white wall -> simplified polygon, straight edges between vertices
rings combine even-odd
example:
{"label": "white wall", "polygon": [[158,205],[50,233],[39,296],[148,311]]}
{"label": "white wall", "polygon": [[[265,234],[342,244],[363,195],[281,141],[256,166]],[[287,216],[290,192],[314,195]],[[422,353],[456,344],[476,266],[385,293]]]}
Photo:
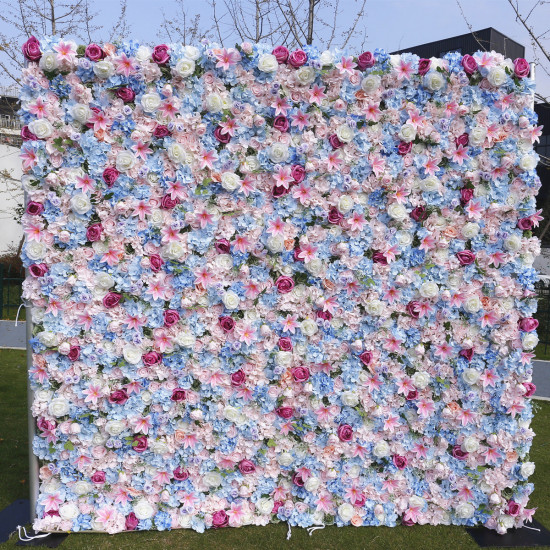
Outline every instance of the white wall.
{"label": "white wall", "polygon": [[23,192],[20,188],[20,179],[22,174],[19,148],[0,143],[0,175],[5,171],[9,172],[10,177],[6,179],[0,176],[0,255],[8,251],[10,247],[17,249],[21,238],[23,234],[20,224],[13,219],[14,215],[14,211],[18,203],[23,201]]}

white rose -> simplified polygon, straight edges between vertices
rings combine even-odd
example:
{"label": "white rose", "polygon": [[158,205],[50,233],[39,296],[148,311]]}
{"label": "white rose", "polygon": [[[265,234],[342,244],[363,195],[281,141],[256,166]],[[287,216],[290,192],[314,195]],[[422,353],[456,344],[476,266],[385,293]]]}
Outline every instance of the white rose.
{"label": "white rose", "polygon": [[480,372],[473,368],[468,368],[464,370],[462,377],[465,382],[470,385],[472,385],[476,384],[479,379],[480,375]]}
{"label": "white rose", "polygon": [[470,453],[476,452],[479,448],[479,443],[478,439],[473,436],[470,436],[465,438],[462,444],[462,449],[467,452]]}
{"label": "white rose", "polygon": [[415,126],[409,123],[405,123],[401,128],[398,135],[401,140],[405,142],[412,142],[416,137],[416,131]]}
{"label": "white rose", "polygon": [[393,202],[395,203],[390,204],[387,208],[388,215],[392,218],[396,220],[403,220],[408,217],[408,213],[405,207],[401,204],[397,202]]}
{"label": "white rose", "polygon": [[429,71],[424,78],[424,83],[426,87],[432,91],[437,91],[441,89],[445,86],[445,79],[443,75],[439,72],[435,71]]}
{"label": "white rose", "polygon": [[298,68],[295,73],[295,77],[299,84],[304,85],[308,85],[312,83],[315,79],[316,75],[315,69],[311,66],[303,66]]}
{"label": "white rose", "polygon": [[57,346],[59,342],[59,338],[57,334],[53,332],[49,331],[43,331],[38,334],[38,340],[44,345],[48,347],[52,347]]}
{"label": "white rose", "polygon": [[134,503],[133,509],[134,513],[139,520],[143,520],[150,519],[155,513],[155,509],[153,505],[145,499],[140,499],[135,505]]}
{"label": "white rose", "polygon": [[92,204],[88,196],[82,193],[77,193],[72,197],[70,202],[71,208],[75,213],[80,214],[84,214],[88,212],[92,208]]}
{"label": "white rose", "polygon": [[114,65],[110,61],[106,60],[101,60],[93,64],[93,71],[96,76],[101,79],[108,79],[114,74],[115,70]]}
{"label": "white rose", "polygon": [[245,160],[241,165],[245,171],[251,172],[258,171],[260,168],[260,163],[256,155],[250,155],[245,158]]}
{"label": "white rose", "polygon": [[75,482],[73,486],[72,485],[72,490],[76,495],[80,496],[84,495],[88,493],[92,490],[92,485],[89,483],[83,480],[78,480],[80,481]]}
{"label": "white rose", "polygon": [[185,45],[183,49],[183,55],[187,58],[191,60],[196,61],[200,56],[200,51],[197,47],[190,45]]}
{"label": "white rose", "polygon": [[381,504],[377,504],[374,508],[374,514],[377,520],[381,522],[384,521],[385,517],[385,512],[383,507]]}
{"label": "white rose", "polygon": [[346,391],[341,394],[341,400],[344,405],[352,407],[356,406],[359,402],[359,398],[356,392],[350,391]]}
{"label": "white rose", "polygon": [[430,376],[426,371],[421,371],[413,374],[412,379],[413,383],[416,388],[421,390],[427,387],[430,382]]}
{"label": "white rose", "polygon": [[42,55],[39,61],[39,66],[43,71],[47,72],[51,72],[57,69],[58,65],[57,54],[54,52],[46,52],[42,54]]}
{"label": "white rose", "polygon": [[347,195],[342,195],[339,199],[338,203],[338,207],[339,211],[345,214],[346,213],[350,211],[351,211],[354,206],[354,201],[351,196]]}
{"label": "white rose", "polygon": [[87,122],[91,115],[91,111],[88,105],[84,104],[75,104],[71,110],[71,114],[74,119],[79,122],[83,124]]}
{"label": "white rose", "polygon": [[234,191],[239,188],[240,184],[241,184],[241,180],[237,174],[228,171],[223,173],[221,177],[221,184],[224,189],[230,192]]}
{"label": "white rose", "polygon": [[79,514],[79,509],[75,504],[71,502],[67,502],[59,506],[59,513],[60,517],[64,520],[72,520],[76,518]]}
{"label": "white rose", "polygon": [[277,253],[282,252],[285,248],[284,241],[284,237],[280,235],[271,235],[267,240],[266,244],[268,249],[273,253]]}
{"label": "white rose", "polygon": [[184,58],[179,61],[175,67],[175,71],[181,78],[185,78],[191,76],[195,71],[195,61],[188,59]]}
{"label": "white rose", "polygon": [[535,464],[532,462],[526,462],[521,465],[520,472],[523,477],[529,477],[534,473],[535,469]]}
{"label": "white rose", "polygon": [[51,136],[53,132],[53,128],[49,120],[43,118],[41,119],[35,119],[28,124],[28,129],[40,139],[45,139]]}
{"label": "white rose", "polygon": [[469,137],[469,141],[472,145],[477,146],[481,146],[484,142],[486,138],[487,133],[486,129],[482,126],[475,126],[470,132]]}
{"label": "white rose", "polygon": [[271,161],[275,163],[283,163],[287,161],[289,157],[289,152],[288,147],[285,143],[277,142],[272,144],[269,151],[269,156]]}
{"label": "white rose", "polygon": [[491,85],[497,87],[502,85],[506,82],[507,76],[505,70],[501,67],[496,66],[489,69],[488,76],[487,74],[487,79]]}
{"label": "white rose", "polygon": [[49,402],[52,398],[53,392],[46,390],[37,390],[34,394],[35,399],[38,401],[45,402]]}
{"label": "white rose", "polygon": [[440,189],[440,181],[436,176],[432,175],[426,178],[420,182],[420,187],[422,191],[431,192],[438,192]]}
{"label": "white rose", "polygon": [[352,504],[347,502],[342,504],[338,507],[338,514],[342,520],[342,521],[347,522],[351,520],[351,519],[355,514],[354,508]]}
{"label": "white rose", "polygon": [[232,406],[227,405],[224,409],[224,418],[225,418],[230,421],[233,422],[237,421],[240,415],[240,413],[238,409]]}
{"label": "white rose", "polygon": [[439,292],[439,286],[434,282],[430,281],[422,284],[419,290],[420,295],[425,298],[434,298],[438,296]]}
{"label": "white rose", "polygon": [[142,349],[136,346],[128,345],[123,348],[123,354],[124,358],[128,363],[133,364],[137,364],[141,361],[142,353]]}
{"label": "white rose", "polygon": [[378,458],[387,457],[390,453],[390,449],[389,444],[385,441],[380,441],[375,444],[375,445],[373,449],[373,454]]}
{"label": "white rose", "polygon": [[226,271],[232,268],[233,266],[233,259],[231,255],[229,254],[218,254],[214,262],[216,267],[221,270]]}
{"label": "white rose", "polygon": [[33,241],[25,243],[25,253],[29,259],[36,261],[44,258],[48,250],[47,246],[42,242]]}
{"label": "white rose", "polygon": [[457,517],[461,518],[462,519],[468,519],[474,516],[475,510],[474,506],[471,504],[466,502],[458,505],[455,509]]}
{"label": "white rose", "polygon": [[256,509],[260,515],[264,515],[271,514],[272,511],[274,506],[274,500],[269,498],[262,498],[257,501],[255,505]]}
{"label": "white rose", "polygon": [[182,243],[178,241],[173,241],[164,247],[163,251],[163,255],[172,260],[178,260],[185,253],[185,249]]}
{"label": "white rose", "polygon": [[304,485],[305,489],[310,492],[312,492],[316,491],[319,487],[320,485],[320,481],[318,477],[312,476],[307,479]]}
{"label": "white rose", "polygon": [[320,258],[314,258],[308,262],[306,262],[305,266],[308,271],[314,276],[318,277],[324,272],[325,268],[324,264]]}
{"label": "white rose", "polygon": [[339,140],[345,143],[349,143],[354,139],[355,133],[353,129],[346,124],[340,124],[336,130],[336,134]]}
{"label": "white rose", "polygon": [[265,72],[273,72],[277,71],[278,67],[278,62],[275,55],[267,53],[260,56],[258,63],[258,70]]}
{"label": "white rose", "polygon": [[280,465],[284,467],[288,467],[289,466],[293,463],[294,460],[293,455],[287,452],[283,452],[281,453],[280,453],[277,460]]}
{"label": "white rose", "polygon": [[530,171],[535,169],[538,163],[537,159],[534,155],[530,154],[526,154],[521,157],[519,164],[520,168],[525,171]]}
{"label": "white rose", "polygon": [[48,406],[48,410],[49,414],[55,417],[61,417],[67,415],[69,411],[69,402],[64,398],[59,397],[54,399],[50,402]]}
{"label": "white rose", "polygon": [[196,341],[196,337],[188,330],[183,330],[185,331],[180,332],[176,335],[175,342],[180,346],[186,348],[190,348],[194,347]]}
{"label": "white rose", "polygon": [[462,276],[458,274],[450,274],[447,280],[447,285],[452,289],[457,289],[461,286],[462,282]]}
{"label": "white rose", "polygon": [[377,316],[381,314],[383,309],[383,303],[379,300],[374,299],[376,300],[369,300],[366,305],[366,310],[369,315]]}
{"label": "white rose", "polygon": [[118,153],[116,160],[116,169],[122,172],[125,172],[131,169],[135,164],[136,160],[134,154],[129,151],[124,150]]}
{"label": "white rose", "polygon": [[203,476],[203,480],[206,485],[210,487],[216,487],[220,486],[223,480],[221,475],[219,472],[211,471],[212,472],[208,472]]}
{"label": "white rose", "polygon": [[280,366],[287,367],[291,365],[292,363],[292,353],[288,351],[278,351],[275,356],[275,360],[276,364]]}
{"label": "white rose", "polygon": [[140,46],[137,51],[135,56],[137,61],[141,62],[142,63],[150,59],[152,54],[151,50],[149,47],[145,46]]}
{"label": "white rose", "polygon": [[205,102],[207,109],[211,112],[219,112],[223,110],[223,101],[221,95],[216,93],[210,93],[206,98]]}
{"label": "white rose", "polygon": [[167,149],[167,154],[169,159],[176,164],[185,164],[187,161],[187,155],[185,149],[178,143],[172,143]]}
{"label": "white rose", "polygon": [[159,94],[155,92],[145,93],[141,98],[141,104],[144,111],[148,113],[152,113],[158,109],[161,103],[161,98]]}
{"label": "white rose", "polygon": [[538,344],[539,340],[538,336],[534,333],[527,333],[523,336],[522,341],[522,346],[524,350],[530,350],[535,348]]}
{"label": "white rose", "polygon": [[100,288],[106,290],[114,286],[115,282],[113,277],[108,273],[102,272],[104,273],[98,273],[95,278],[96,282],[96,285]]}
{"label": "white rose", "polygon": [[399,244],[400,245],[405,247],[411,245],[413,240],[413,235],[409,232],[400,230],[396,232],[395,236]]}
{"label": "white rose", "polygon": [[318,326],[316,322],[312,319],[308,318],[301,322],[300,327],[305,336],[309,336],[308,337],[312,336],[318,332]]}
{"label": "white rose", "polygon": [[222,300],[226,308],[231,310],[233,309],[237,309],[240,303],[240,299],[238,295],[233,291],[228,291],[223,294]]}
{"label": "white rose", "polygon": [[517,252],[522,246],[522,241],[521,237],[516,234],[512,234],[507,238],[505,239],[504,243],[504,247],[508,250],[512,252]]}
{"label": "white rose", "polygon": [[321,66],[327,66],[332,65],[334,61],[334,57],[332,53],[328,50],[326,50],[321,53],[319,60],[321,64]]}
{"label": "white rose", "polygon": [[414,507],[422,509],[426,503],[425,499],[417,495],[414,495],[409,498],[409,505],[410,507]]}
{"label": "white rose", "polygon": [[475,295],[467,298],[463,305],[464,309],[470,313],[475,313],[479,311],[482,307],[481,301],[477,295]]}
{"label": "white rose", "polygon": [[462,231],[462,235],[467,239],[471,239],[478,235],[480,228],[479,224],[478,224],[474,222],[468,222],[463,226]]}
{"label": "white rose", "polygon": [[105,425],[105,431],[111,436],[118,436],[126,429],[126,425],[124,421],[118,420],[109,420]]}
{"label": "white rose", "polygon": [[381,84],[381,79],[379,75],[370,74],[362,80],[361,85],[362,90],[367,93],[371,93],[379,88]]}
{"label": "white rose", "polygon": [[169,448],[166,442],[164,441],[152,441],[151,444],[151,450],[156,454],[160,455],[164,455],[168,453],[169,452]]}

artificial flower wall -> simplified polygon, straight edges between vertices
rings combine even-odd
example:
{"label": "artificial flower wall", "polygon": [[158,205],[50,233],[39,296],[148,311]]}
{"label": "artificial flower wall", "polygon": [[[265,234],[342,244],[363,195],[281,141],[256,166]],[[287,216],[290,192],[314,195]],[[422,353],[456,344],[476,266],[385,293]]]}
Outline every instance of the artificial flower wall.
{"label": "artificial flower wall", "polygon": [[213,44],[144,46],[134,42],[81,46],[57,38],[31,39],[22,46],[27,59],[21,95],[23,185],[27,193],[22,259],[29,271],[23,294],[32,305],[34,451],[41,461],[37,530],[108,531],[189,528],[197,530],[285,522],[292,526],[339,525],[483,524],[500,532],[529,520],[530,475],[532,356],[537,343],[533,261],[540,244],[530,231],[542,220],[535,207],[537,157],[532,148],[540,133],[532,106],[534,84],[526,61],[486,52],[421,60],[413,54],[302,50],[247,43],[229,49]]}

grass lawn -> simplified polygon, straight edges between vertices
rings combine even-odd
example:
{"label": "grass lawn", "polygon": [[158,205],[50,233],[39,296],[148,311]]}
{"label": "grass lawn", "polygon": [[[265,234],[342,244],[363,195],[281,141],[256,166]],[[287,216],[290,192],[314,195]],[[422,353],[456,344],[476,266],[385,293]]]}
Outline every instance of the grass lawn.
{"label": "grass lawn", "polygon": [[[264,527],[248,527],[233,529],[209,530],[202,535],[190,530],[176,530],[169,532],[139,532],[114,535],[72,534],[59,546],[63,550],[91,550],[124,549],[163,550],[167,548],[189,549],[284,550],[299,549],[326,550],[330,549],[341,550],[371,549],[390,550],[462,550],[479,548],[462,527],[448,526],[380,527],[344,528],[330,527],[317,531],[310,537],[304,529],[293,528],[291,541],[286,540],[287,524],[277,524]],[[26,366],[25,351],[0,350],[0,409],[2,416],[0,427],[0,510],[15,500],[28,497],[27,442]],[[533,424],[536,435],[530,457],[536,464],[536,471],[532,479],[536,487],[529,505],[538,508],[535,518],[550,529],[550,402],[535,401],[537,411]],[[0,545],[0,550],[15,547],[16,537],[12,536],[9,542]]]}

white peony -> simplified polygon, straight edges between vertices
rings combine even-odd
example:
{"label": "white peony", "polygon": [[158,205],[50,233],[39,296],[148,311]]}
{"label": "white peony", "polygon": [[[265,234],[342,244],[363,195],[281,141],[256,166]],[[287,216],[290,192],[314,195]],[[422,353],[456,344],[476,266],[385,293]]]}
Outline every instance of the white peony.
{"label": "white peony", "polygon": [[332,65],[334,61],[334,57],[331,51],[330,50],[326,50],[321,53],[319,60],[322,66],[327,66]]}
{"label": "white peony", "polygon": [[470,132],[469,137],[469,141],[472,145],[477,146],[482,146],[486,138],[487,132],[486,128],[482,126],[475,126]]}
{"label": "white peony", "polygon": [[535,348],[538,344],[539,340],[538,336],[534,333],[530,332],[525,334],[524,335],[522,339],[522,346],[524,350],[531,350]]}
{"label": "white peony", "polygon": [[314,276],[319,277],[325,270],[325,265],[320,258],[314,258],[308,262],[306,262],[305,266],[308,271]]}
{"label": "white peony", "polygon": [[362,90],[367,93],[371,93],[379,88],[381,84],[381,79],[379,75],[370,74],[362,80],[361,85]]}
{"label": "white peony", "polygon": [[177,241],[172,241],[164,247],[163,251],[163,255],[167,258],[173,260],[178,260],[183,256],[185,252],[185,248],[181,242]]}
{"label": "white peony", "polygon": [[230,290],[225,292],[222,298],[222,300],[226,308],[232,310],[237,309],[240,303],[240,298],[235,292]]}
{"label": "white peony", "polygon": [[47,253],[48,249],[46,245],[42,242],[33,241],[25,243],[25,253],[29,259],[35,261],[43,259]]}
{"label": "white peony", "polygon": [[408,213],[406,208],[401,204],[397,202],[393,202],[395,203],[390,204],[387,208],[388,215],[392,218],[396,220],[403,220],[408,217]]}
{"label": "white peony", "polygon": [[280,142],[276,142],[271,145],[269,152],[269,156],[271,161],[275,163],[283,163],[287,161],[289,157],[289,150],[287,145]]}
{"label": "white peony", "polygon": [[467,239],[471,239],[478,235],[480,228],[479,224],[478,224],[474,222],[468,222],[463,226],[462,231],[462,235]]}
{"label": "white peony", "polygon": [[134,504],[133,509],[134,513],[139,520],[143,520],[150,519],[155,513],[155,507],[149,502],[145,499],[141,499],[136,503]]}
{"label": "white peony", "polygon": [[59,338],[57,334],[51,331],[43,331],[38,334],[38,339],[44,346],[49,347],[56,347],[59,343]]}
{"label": "white peony", "polygon": [[306,480],[304,486],[307,491],[314,492],[319,488],[320,484],[320,480],[318,477],[312,476]]}
{"label": "white peony", "polygon": [[341,504],[338,508],[338,514],[342,520],[343,521],[348,523],[355,514],[354,506],[350,503],[345,502]]}
{"label": "white peony", "polygon": [[479,448],[479,442],[477,438],[473,436],[470,436],[465,438],[462,444],[462,449],[467,452],[470,453],[476,452]]}
{"label": "white peony", "polygon": [[315,69],[311,66],[302,66],[296,70],[295,74],[295,78],[298,83],[302,85],[308,85],[312,83],[315,79],[316,75]]}
{"label": "white peony", "polygon": [[152,113],[160,107],[161,103],[161,98],[159,94],[155,92],[151,92],[142,95],[140,102],[144,111],[148,113]]}
{"label": "white peony", "polygon": [[124,421],[118,420],[109,420],[105,425],[105,431],[111,436],[118,436],[126,429],[126,425]]}
{"label": "white peony", "polygon": [[534,473],[535,469],[535,464],[532,462],[526,462],[521,465],[520,472],[523,477],[529,477]]}
{"label": "white peony", "polygon": [[57,69],[59,64],[57,58],[57,54],[54,52],[46,52],[42,54],[42,55],[39,61],[39,66],[43,71],[47,72],[51,72]]}
{"label": "white peony", "polygon": [[274,500],[270,498],[265,498],[265,497],[258,500],[255,505],[257,511],[260,515],[264,515],[271,514],[274,506]]}
{"label": "white peony", "polygon": [[77,506],[72,502],[66,502],[59,506],[59,513],[60,517],[64,520],[72,520],[76,518],[79,514],[79,510]]}
{"label": "white peony", "polygon": [[519,162],[519,165],[522,170],[526,171],[530,171],[535,169],[538,163],[537,159],[535,155],[529,154],[527,154],[522,156]]}
{"label": "white peony", "polygon": [[398,135],[401,140],[405,142],[412,142],[416,137],[416,131],[415,126],[409,123],[405,123],[401,128]]}
{"label": "white peony", "polygon": [[178,333],[175,338],[175,342],[181,347],[186,348],[190,348],[194,347],[196,341],[196,337],[187,329]]}
{"label": "white peony", "polygon": [[431,175],[426,178],[420,182],[420,187],[422,191],[429,192],[438,192],[440,189],[440,181],[435,175]]}
{"label": "white peony", "polygon": [[382,313],[384,306],[382,302],[379,300],[375,299],[373,300],[369,300],[366,305],[366,312],[370,315],[374,316],[378,316]]}
{"label": "white peony", "polygon": [[505,70],[501,67],[495,66],[497,67],[491,67],[488,72],[487,79],[492,86],[498,87],[503,85],[507,81],[507,76]]}
{"label": "white peony", "polygon": [[239,419],[240,415],[240,411],[236,408],[232,406],[228,405],[224,408],[223,414],[226,419],[232,422],[236,422]]}
{"label": "white peony", "polygon": [[54,399],[50,402],[48,406],[48,410],[49,414],[55,417],[61,417],[67,415],[69,411],[69,403],[67,399],[60,397]]}
{"label": "white peony", "polygon": [[336,134],[339,140],[345,143],[349,143],[354,139],[355,133],[353,129],[346,124],[340,124],[336,130]]}
{"label": "white peony", "polygon": [[395,236],[400,246],[409,246],[412,244],[413,240],[413,236],[410,232],[401,230],[396,232]]}
{"label": "white peony", "polygon": [[133,364],[137,364],[141,361],[142,353],[142,349],[136,346],[132,345],[128,345],[123,348],[123,354],[124,358],[128,363]]}
{"label": "white peony", "polygon": [[176,164],[182,164],[186,163],[187,159],[187,155],[185,149],[178,143],[172,143],[167,149],[167,154],[169,159]]}
{"label": "white peony", "polygon": [[356,406],[359,402],[359,398],[356,392],[350,391],[346,391],[341,394],[341,400],[344,405],[352,407]]}
{"label": "white peony", "polygon": [[176,66],[175,69],[176,74],[182,78],[186,78],[192,75],[195,71],[195,61],[191,59],[184,58],[179,61]]}
{"label": "white peony", "polygon": [[311,337],[312,336],[318,332],[318,326],[315,320],[314,320],[310,318],[307,318],[300,323],[300,327],[305,336]]}
{"label": "white peony", "polygon": [[108,273],[103,272],[96,274],[95,278],[96,284],[100,289],[106,290],[114,286],[115,282],[113,276]]}
{"label": "white peony", "polygon": [[28,129],[40,139],[45,139],[51,136],[53,132],[53,127],[49,121],[49,120],[43,118],[41,119],[35,119],[28,124]]}
{"label": "white peony", "polygon": [[267,240],[266,244],[268,249],[273,253],[277,253],[281,252],[285,250],[284,237],[280,235],[271,235]]}
{"label": "white peony", "polygon": [[214,264],[217,269],[224,271],[230,270],[233,266],[233,257],[229,254],[220,254],[215,257]]}
{"label": "white peony", "polygon": [[468,297],[465,301],[463,305],[464,309],[470,313],[475,313],[479,311],[482,307],[482,304],[480,299],[477,295],[473,295],[473,296]]}
{"label": "white peony", "polygon": [[152,52],[150,48],[146,46],[140,46],[137,51],[135,56],[136,60],[142,63],[149,60],[151,58]]}
{"label": "white peony", "polygon": [[389,444],[385,441],[380,441],[375,444],[375,445],[373,449],[373,454],[378,458],[382,458],[388,456],[390,453],[390,449]]}
{"label": "white peony", "polygon": [[132,152],[125,150],[118,153],[116,160],[116,168],[121,172],[126,172],[133,168],[136,162],[136,158]]}
{"label": "white peony", "polygon": [[96,76],[101,79],[107,79],[114,75],[115,71],[114,65],[110,61],[106,60],[101,60],[93,64],[93,71]]}
{"label": "white peony", "polygon": [[441,89],[445,86],[446,81],[444,76],[440,72],[436,71],[429,71],[424,78],[424,83],[427,88],[432,91],[437,91]]}
{"label": "white peony", "polygon": [[473,368],[468,368],[464,370],[462,377],[465,382],[470,385],[472,385],[476,384],[479,379],[480,375],[480,372]]}
{"label": "white peony", "polygon": [[456,514],[458,518],[464,519],[468,519],[474,516],[475,511],[475,507],[469,503],[465,502],[459,504],[455,509]]}
{"label": "white peony", "polygon": [[339,211],[345,214],[352,210],[354,206],[354,201],[352,197],[348,195],[341,195],[338,202],[338,207]]}
{"label": "white peony", "polygon": [[277,365],[285,367],[289,367],[292,363],[292,353],[288,351],[278,351],[275,356],[275,361]]}
{"label": "white peony", "polygon": [[522,240],[520,236],[516,234],[512,234],[504,240],[504,246],[508,251],[513,252],[517,252],[522,246]]}
{"label": "white peony", "polygon": [[75,104],[71,109],[71,114],[74,119],[79,122],[83,124],[87,122],[91,115],[91,111],[88,105],[84,104]]}
{"label": "white peony", "polygon": [[438,296],[439,292],[439,287],[434,281],[430,281],[422,284],[419,290],[420,295],[425,298],[434,298]]}
{"label": "white peony", "polygon": [[216,487],[220,486],[223,480],[221,475],[219,472],[211,471],[212,472],[208,472],[203,476],[203,480],[206,485],[210,487]]}
{"label": "white peony", "polygon": [[294,460],[293,455],[287,452],[281,452],[278,457],[277,460],[280,465],[284,467],[289,467],[293,462]]}
{"label": "white peony", "polygon": [[265,72],[273,72],[277,71],[278,67],[278,62],[276,58],[273,54],[266,53],[266,54],[261,55],[258,61],[258,70]]}
{"label": "white peony", "polygon": [[221,95],[217,93],[210,93],[205,100],[206,108],[211,112],[219,112],[223,110],[223,101]]}
{"label": "white peony", "polygon": [[430,382],[430,375],[424,371],[420,371],[413,374],[412,379],[413,383],[416,388],[421,390],[427,387]]}
{"label": "white peony", "polygon": [[185,45],[183,49],[183,55],[187,58],[191,60],[196,61],[200,56],[200,51],[197,47],[190,45]]}
{"label": "white peony", "polygon": [[81,496],[86,494],[90,492],[93,488],[91,484],[83,480],[78,480],[80,481],[75,482],[73,486],[72,485],[72,490],[76,495]]}
{"label": "white peony", "polygon": [[221,184],[224,189],[230,192],[234,191],[240,187],[241,180],[237,174],[228,171],[223,173],[221,177]]}

